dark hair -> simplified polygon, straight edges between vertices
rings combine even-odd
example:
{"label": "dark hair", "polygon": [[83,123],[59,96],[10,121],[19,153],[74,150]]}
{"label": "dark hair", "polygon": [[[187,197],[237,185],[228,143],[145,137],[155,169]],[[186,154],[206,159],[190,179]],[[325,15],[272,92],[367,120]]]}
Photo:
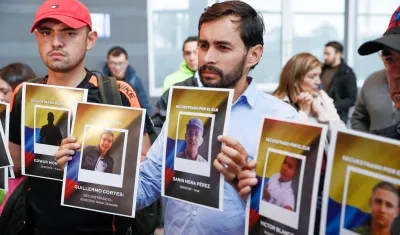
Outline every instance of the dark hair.
{"label": "dark hair", "polygon": [[107,58],[111,57],[109,56],[116,57],[117,57],[121,55],[122,54],[123,54],[127,57],[125,58],[128,59],[128,55],[126,50],[123,48],[119,46],[114,46],[116,47],[112,47],[108,52]]}
{"label": "dark hair", "polygon": [[336,53],[341,52],[339,53],[343,53],[343,48],[342,44],[337,41],[332,41],[328,42],[325,46],[326,47],[331,46],[329,47],[333,47]]}
{"label": "dark hair", "polygon": [[26,64],[22,63],[12,63],[8,65],[7,65],[0,70],[0,78],[4,80],[6,82],[11,86],[13,90],[20,84],[31,79],[37,78],[36,77],[36,76],[32,69]]}
{"label": "dark hair", "polygon": [[397,196],[398,200],[398,206],[400,209],[400,189],[397,189],[393,184],[383,181],[375,185],[372,191],[374,194],[377,189],[381,189],[392,192],[393,193]]}
{"label": "dark hair", "polygon": [[[201,15],[198,26],[198,30],[200,33],[200,29],[203,23],[205,23],[213,21],[229,15],[237,15],[241,19],[235,22],[239,23],[238,29],[242,40],[247,50],[252,47],[258,45],[264,45],[263,38],[265,27],[263,21],[262,15],[258,13],[248,4],[244,2],[240,1],[223,1],[225,2],[215,3],[210,7],[206,8],[204,13]],[[253,69],[257,64],[250,68]]]}
{"label": "dark hair", "polygon": [[197,42],[198,40],[198,36],[189,36],[184,42],[182,46],[182,51],[184,51],[184,46],[185,48],[186,43],[191,42]]}
{"label": "dark hair", "polygon": [[112,131],[108,130],[103,130],[101,134],[101,137],[105,134],[111,135],[114,140],[114,135]]}

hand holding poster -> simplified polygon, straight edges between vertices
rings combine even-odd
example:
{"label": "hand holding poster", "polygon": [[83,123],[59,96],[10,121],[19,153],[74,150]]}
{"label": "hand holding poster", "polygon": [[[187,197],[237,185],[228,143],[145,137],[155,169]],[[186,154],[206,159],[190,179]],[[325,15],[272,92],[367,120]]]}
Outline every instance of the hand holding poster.
{"label": "hand holding poster", "polygon": [[267,116],[262,122],[262,130],[257,154],[255,158],[256,162],[256,175],[258,182],[256,186],[252,188],[252,192],[248,201],[246,219],[246,229],[245,234],[255,235],[268,234],[288,234],[299,235],[314,234],[314,221],[322,158],[326,136],[327,127],[319,124],[303,124],[295,122],[269,118]]}
{"label": "hand holding poster", "polygon": [[221,151],[222,143],[218,141],[217,136],[225,134],[231,107],[234,90],[184,87],[171,87],[169,95],[169,106],[167,112],[167,120],[164,125],[167,125],[168,138],[167,138],[163,162],[163,170],[162,195],[166,197],[182,200],[191,203],[215,209],[222,210],[223,206],[223,197],[224,177],[213,167],[213,163],[217,156]]}
{"label": "hand holding poster", "polygon": [[101,104],[83,103],[78,103],[71,135],[77,138],[77,143],[80,143],[80,149],[73,154],[72,159],[66,166],[64,170],[61,205],[130,217],[134,217],[135,213],[136,204],[138,169],[139,169],[143,135],[144,131],[145,110],[127,107],[114,106]]}
{"label": "hand holding poster", "polygon": [[62,171],[58,168],[54,158],[54,154],[58,149],[62,140],[70,135],[71,118],[73,114],[76,102],[83,102],[87,100],[87,90],[83,89],[28,83],[24,83],[22,90],[22,118],[21,123],[22,127],[21,138],[21,166],[22,174],[32,176],[62,181]]}
{"label": "hand holding poster", "polygon": [[399,159],[400,151],[400,142],[374,135],[350,130],[333,129],[331,134],[330,147],[324,188],[323,207],[321,218],[321,223],[320,234],[334,235],[359,234],[399,234],[399,231],[394,232],[395,223],[399,223],[400,203],[400,163]]}

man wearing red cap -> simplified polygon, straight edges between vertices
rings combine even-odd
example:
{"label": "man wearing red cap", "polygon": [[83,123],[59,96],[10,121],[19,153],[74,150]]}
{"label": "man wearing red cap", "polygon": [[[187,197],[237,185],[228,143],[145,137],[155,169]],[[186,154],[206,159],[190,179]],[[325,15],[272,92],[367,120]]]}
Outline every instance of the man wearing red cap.
{"label": "man wearing red cap", "polygon": [[[37,11],[31,31],[35,33],[41,58],[48,69],[48,75],[40,81],[44,84],[55,85],[88,89],[88,102],[103,103],[100,96],[96,77],[83,66],[86,53],[94,47],[97,40],[97,33],[92,30],[91,16],[87,8],[80,2],[76,0],[46,0]],[[94,234],[98,235],[119,234],[125,234],[130,226],[129,219],[102,213],[60,206],[62,182],[32,177],[28,177],[26,184],[29,189],[26,202],[26,218],[23,222],[27,234],[43,235],[52,234]],[[20,90],[20,86],[15,89],[11,103],[9,149],[14,161],[14,170],[16,174],[20,174],[21,156],[21,100],[14,99]],[[121,100],[124,106],[140,107],[134,91],[129,85],[122,81],[118,81],[120,89]],[[150,146],[150,139],[146,133],[143,143],[143,155],[145,155]],[[149,133],[152,127],[151,122],[147,116],[145,132]]]}

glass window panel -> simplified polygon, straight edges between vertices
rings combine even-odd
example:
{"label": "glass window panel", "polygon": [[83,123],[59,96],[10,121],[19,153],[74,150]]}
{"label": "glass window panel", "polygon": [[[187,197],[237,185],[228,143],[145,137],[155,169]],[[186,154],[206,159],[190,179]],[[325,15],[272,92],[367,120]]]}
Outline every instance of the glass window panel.
{"label": "glass window panel", "polygon": [[375,39],[381,37],[386,29],[390,18],[389,14],[387,17],[381,16],[358,16],[357,19],[356,47],[354,52],[355,56],[355,63],[354,69],[356,73],[358,80],[365,80],[368,76],[374,72],[383,68],[383,64],[378,54],[376,53],[372,55],[364,56],[360,56],[357,51],[360,45],[367,41]]}
{"label": "glass window panel", "polygon": [[160,0],[149,0],[149,5],[153,11],[172,10],[185,10],[189,8],[189,0],[174,0],[170,1]]}
{"label": "glass window panel", "polygon": [[[298,13],[312,13],[344,13],[345,9],[345,0],[293,0],[291,1],[292,5],[292,8],[293,12]],[[378,1],[380,0],[376,0],[374,1]],[[365,0],[360,0],[363,1]]]}
{"label": "glass window panel", "polygon": [[263,55],[258,65],[250,72],[250,76],[254,77],[256,84],[265,83],[278,82],[281,69],[281,50],[282,46],[281,43],[281,31],[282,25],[281,14],[263,14],[264,21],[266,30],[264,36],[264,50]]}
{"label": "glass window panel", "polygon": [[93,30],[97,31],[99,39],[100,38],[108,38],[111,36],[110,33],[110,14],[106,13],[91,13],[92,25]]}
{"label": "glass window panel", "polygon": [[323,53],[324,45],[329,41],[335,40],[339,41],[343,43],[344,37],[344,15],[328,15],[320,14],[316,15],[298,14],[294,14],[293,17],[293,36],[292,49],[293,55],[302,52],[308,52],[319,58],[322,63],[323,59]]}
{"label": "glass window panel", "polygon": [[399,5],[400,4],[399,0],[358,0],[358,10],[359,14],[387,14],[392,15],[393,13]]}
{"label": "glass window panel", "polygon": [[155,84],[157,88],[162,87],[165,77],[174,72],[178,69],[179,65],[183,60],[182,51],[182,42],[188,37],[187,32],[190,31],[189,20],[189,13],[170,13],[165,12],[161,13],[153,13],[153,43],[155,76]]}

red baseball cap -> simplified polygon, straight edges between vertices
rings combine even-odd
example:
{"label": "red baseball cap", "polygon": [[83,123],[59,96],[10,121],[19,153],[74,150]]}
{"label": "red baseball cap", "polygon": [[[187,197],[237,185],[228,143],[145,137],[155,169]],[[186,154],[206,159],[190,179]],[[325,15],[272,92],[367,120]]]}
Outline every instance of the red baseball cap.
{"label": "red baseball cap", "polygon": [[384,49],[385,48],[389,48],[396,51],[400,53],[400,5],[393,14],[391,18],[387,29],[383,36],[377,39],[370,41],[366,42],[359,47],[358,52],[361,56],[368,55],[379,51]]}
{"label": "red baseball cap", "polygon": [[47,19],[53,19],[58,20],[62,22],[72,28],[79,28],[83,27],[87,25],[92,29],[92,25],[90,13],[86,6],[77,0],[46,0],[38,9],[35,16],[33,25],[31,29],[31,33],[35,30],[40,21]]}

